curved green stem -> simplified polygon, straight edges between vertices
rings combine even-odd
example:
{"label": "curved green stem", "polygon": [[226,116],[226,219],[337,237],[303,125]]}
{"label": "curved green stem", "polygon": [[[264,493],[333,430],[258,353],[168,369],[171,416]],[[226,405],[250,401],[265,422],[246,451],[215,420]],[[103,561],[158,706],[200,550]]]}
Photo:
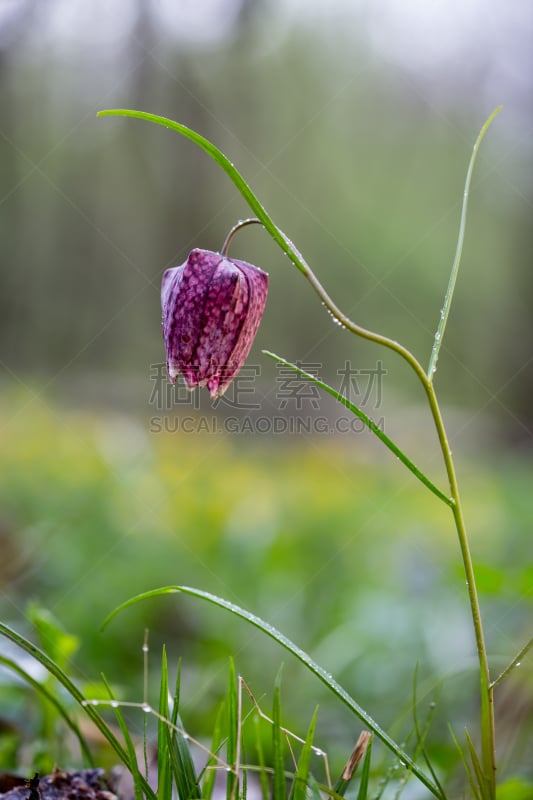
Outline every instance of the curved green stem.
{"label": "curved green stem", "polygon": [[227,256],[228,250],[231,243],[236,233],[244,227],[254,224],[262,224],[258,218],[246,218],[248,219],[241,220],[232,227],[227,236],[221,249],[220,254],[225,257]]}

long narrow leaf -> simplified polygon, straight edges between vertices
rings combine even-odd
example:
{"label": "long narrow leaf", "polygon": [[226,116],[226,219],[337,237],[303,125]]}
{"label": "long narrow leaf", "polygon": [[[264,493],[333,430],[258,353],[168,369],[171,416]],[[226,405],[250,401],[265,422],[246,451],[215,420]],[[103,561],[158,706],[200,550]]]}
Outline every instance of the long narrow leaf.
{"label": "long narrow leaf", "polygon": [[228,158],[211,142],[186,126],[171,119],[141,111],[128,109],[106,109],[98,112],[98,116],[120,116],[141,119],[171,129],[192,141],[207,153],[227,174],[259,220],[261,221],[274,240],[302,273],[307,274],[308,270],[303,260],[298,252],[287,237],[281,232],[242,176]]}
{"label": "long narrow leaf", "polygon": [[189,798],[200,798],[201,794],[194,771],[190,769],[191,765],[190,754],[187,748],[187,744],[180,733],[171,734],[169,730],[168,737],[171,768],[178,798],[181,800],[189,800]]}
{"label": "long narrow leaf", "polygon": [[425,742],[430,726],[433,715],[436,708],[436,703],[432,703],[428,711],[423,731],[420,727],[417,712],[418,705],[417,692],[418,670],[418,665],[417,663],[413,678],[413,696],[412,703],[414,727],[417,742],[415,754],[421,753],[435,783],[439,788],[444,799],[445,797],[445,791],[441,784],[430,760],[426,747]]}
{"label": "long narrow leaf", "polygon": [[217,760],[216,755],[222,748],[222,718],[225,711],[225,702],[220,704],[215,720],[211,742],[211,757],[209,758],[203,771],[202,792],[202,797],[206,800],[211,800],[215,784]]}
{"label": "long narrow leaf", "polygon": [[453,739],[462,761],[465,769],[472,794],[473,800],[481,800],[481,798],[477,784],[469,761],[453,729],[450,726],[450,731]]}
{"label": "long narrow leaf", "polygon": [[492,112],[483,125],[474,145],[467,172],[464,190],[460,226],[456,251],[443,306],[435,336],[427,374],[431,382],[435,373],[439,354],[452,301],[460,263],[465,233],[466,220],[469,192],[476,157],[481,143],[491,123],[501,110],[501,105]]}
{"label": "long narrow leaf", "polygon": [[172,725],[176,726],[178,721],[180,702],[181,678],[181,658],[178,662],[174,692],[172,711],[171,720]]}
{"label": "long narrow leaf", "polygon": [[158,800],[167,800],[171,797],[172,791],[172,775],[170,767],[170,758],[168,736],[168,726],[164,720],[169,720],[169,708],[168,667],[166,653],[166,649],[163,645],[159,701],[158,738],[157,756],[158,754],[158,777],[157,790]]}
{"label": "long narrow leaf", "polygon": [[[312,800],[323,800],[323,795],[321,791],[321,786],[318,782],[314,777],[312,773],[309,773],[308,778],[308,785],[307,787],[309,791],[307,795],[309,798],[309,792]],[[328,789],[325,791],[326,797],[329,791],[331,796],[335,796],[330,792],[332,791]]]}
{"label": "long narrow leaf", "polygon": [[453,507],[453,501],[438,488],[380,428],[358,407],[332,387],[296,365],[269,351],[263,350],[262,352],[273,360],[291,369],[298,374],[314,383],[333,397],[360,419],[370,430],[416,477],[440,499],[449,506]]}
{"label": "long narrow leaf", "polygon": [[298,761],[297,768],[290,796],[290,800],[306,800],[307,796],[307,789],[308,785],[313,743],[318,711],[318,706],[314,712]]}
{"label": "long narrow leaf", "polygon": [[371,762],[373,737],[372,735],[369,740],[363,763],[361,774],[361,779],[357,797],[357,800],[367,800],[369,783]]}
{"label": "long narrow leaf", "polygon": [[200,598],[228,611],[264,632],[298,659],[339,699],[398,757],[429,790],[436,797],[442,800],[442,795],[431,779],[411,758],[372,718],[334,679],[305,652],[274,627],[255,615],[228,601],[204,591],[190,587],[180,586],[167,586],[138,595],[127,600],[111,612],[103,623],[104,629],[119,612],[139,602],[172,593],[181,593]]}
{"label": "long narrow leaf", "polygon": [[[124,739],[128,754],[128,768],[133,778],[134,794],[135,800],[143,800],[143,785],[144,779],[140,771],[138,766],[136,749],[128,728],[119,706],[112,706],[116,718]],[[102,679],[107,690],[111,700],[114,700],[114,696],[110,686],[103,674]]]}
{"label": "long narrow leaf", "polygon": [[[168,737],[171,765],[178,796],[182,800],[188,800],[201,797],[201,793],[197,776],[189,746],[188,739],[178,730],[172,730],[168,729]],[[177,727],[182,728],[181,720],[178,714],[177,721]]]}
{"label": "long narrow leaf", "polygon": [[483,772],[481,764],[470,735],[466,728],[465,733],[468,748],[475,775],[480,789],[480,796],[485,800],[490,800],[490,791],[488,788],[488,782]]}
{"label": "long narrow leaf", "polygon": [[232,771],[227,772],[226,789],[226,796],[227,800],[232,800],[236,795],[238,790],[239,750],[239,739],[240,733],[239,729],[238,698],[237,681],[233,659],[230,658],[229,667],[229,673],[227,697],[227,755],[226,760]]}
{"label": "long narrow leaf", "polygon": [[491,683],[491,689],[494,689],[498,685],[517,667],[519,667],[522,660],[533,647],[533,638],[531,638],[496,679]]}
{"label": "long narrow leaf", "polygon": [[256,748],[257,752],[259,776],[261,788],[261,796],[262,800],[268,800],[269,794],[269,786],[266,768],[266,763],[263,746],[261,738],[260,721],[260,717],[256,716],[254,720],[256,736]]}
{"label": "long narrow leaf", "polygon": [[286,800],[286,784],[284,762],[284,740],[281,729],[281,703],[280,699],[281,679],[281,674],[282,670],[280,669],[276,678],[274,689],[272,719],[272,739],[273,761],[273,800]]}
{"label": "long narrow leaf", "polygon": [[181,680],[181,662],[179,662],[177,672],[172,711],[170,718],[170,725],[165,725],[170,765],[178,796],[182,800],[189,800],[189,798],[199,798],[201,793],[194,763],[190,750],[188,737],[182,732],[183,726],[179,713]]}

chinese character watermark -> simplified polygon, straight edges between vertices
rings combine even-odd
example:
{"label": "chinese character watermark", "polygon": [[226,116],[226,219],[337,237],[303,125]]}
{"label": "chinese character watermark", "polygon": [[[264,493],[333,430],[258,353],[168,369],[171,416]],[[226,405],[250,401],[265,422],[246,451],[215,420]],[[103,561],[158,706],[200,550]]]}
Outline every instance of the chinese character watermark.
{"label": "chinese character watermark", "polygon": [[[311,408],[318,410],[320,407],[320,394],[319,387],[307,378],[296,373],[289,367],[277,363],[278,375],[276,379],[278,386],[276,393],[276,399],[279,401],[278,410],[285,410],[291,402],[295,410],[300,411],[303,409],[305,401],[309,401]],[[318,363],[304,364],[297,362],[296,366],[318,379],[322,364]]]}
{"label": "chinese character watermark", "polygon": [[382,401],[382,390],[383,376],[388,373],[383,367],[382,361],[378,360],[375,367],[371,368],[354,368],[349,361],[345,361],[344,367],[337,370],[337,374],[342,378],[338,391],[344,397],[350,402],[361,407],[367,407],[373,397],[372,407],[376,409],[381,407]]}
{"label": "chinese character watermark", "polygon": [[[360,433],[365,429],[361,420],[349,414],[337,417],[334,403],[311,378],[321,380],[322,364],[298,362],[297,366],[312,378],[305,377],[283,364],[276,365],[277,373],[275,380],[275,402],[269,401],[271,410],[267,416],[261,416],[266,381],[261,382],[261,369],[259,365],[245,364],[228,386],[224,395],[210,402],[206,393],[200,390],[190,391],[180,379],[174,385],[168,380],[165,363],[151,364],[150,372],[151,386],[149,404],[161,413],[150,420],[151,432],[214,433],[241,433],[330,435]],[[340,396],[367,412],[381,408],[383,397],[383,380],[387,372],[380,360],[372,367],[354,367],[346,360],[344,366],[337,370],[338,382],[331,383]],[[372,414],[374,423],[384,431],[384,418],[378,419]],[[200,415],[209,403],[212,413]],[[272,381],[269,375],[270,390],[265,394],[272,398]]]}

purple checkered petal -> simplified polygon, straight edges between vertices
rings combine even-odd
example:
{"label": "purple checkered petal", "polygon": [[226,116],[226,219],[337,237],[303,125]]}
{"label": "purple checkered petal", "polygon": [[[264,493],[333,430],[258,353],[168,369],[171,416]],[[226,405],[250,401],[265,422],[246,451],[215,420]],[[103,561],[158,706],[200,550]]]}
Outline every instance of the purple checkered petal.
{"label": "purple checkered petal", "polygon": [[247,358],[251,348],[263,314],[266,302],[268,287],[268,275],[261,270],[245,262],[235,260],[231,262],[240,270],[246,284],[249,297],[247,311],[244,316],[239,335],[236,340],[232,352],[228,358],[224,372],[221,377],[218,389],[219,394],[222,394],[243,365]]}
{"label": "purple checkered petal", "polygon": [[161,294],[163,314],[163,333],[167,354],[167,369],[170,381],[174,383],[178,374],[183,373],[186,385],[192,389],[198,386],[207,386],[213,398],[221,395],[243,364],[250,350],[265,307],[268,281],[267,273],[245,262],[234,261],[214,252],[194,249],[183,266],[167,270],[164,274]]}

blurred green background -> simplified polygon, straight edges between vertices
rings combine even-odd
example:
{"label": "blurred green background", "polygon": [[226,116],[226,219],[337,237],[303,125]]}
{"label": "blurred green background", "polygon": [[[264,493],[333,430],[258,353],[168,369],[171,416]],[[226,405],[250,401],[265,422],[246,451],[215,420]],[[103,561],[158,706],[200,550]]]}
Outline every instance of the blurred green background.
{"label": "blurred green background", "polygon": [[[21,628],[28,598],[42,601],[83,641],[76,668],[86,680],[103,671],[131,697],[142,687],[142,628],[149,626],[155,653],[162,640],[184,658],[189,712],[202,720],[223,688],[228,654],[259,695],[269,691],[283,654],[274,645],[221,614],[180,598],[129,611],[103,637],[97,630],[108,610],[132,594],[169,583],[189,583],[236,601],[271,621],[323,663],[386,728],[409,731],[412,674],[419,661],[421,690],[429,695],[444,680],[433,734],[443,763],[453,758],[445,723],[450,717],[457,730],[476,719],[473,646],[451,517],[365,432],[335,433],[341,411],[321,396],[283,395],[283,376],[260,352],[265,347],[313,368],[337,386],[345,363],[359,370],[358,400],[379,359],[385,375],[363,404],[441,486],[443,477],[431,424],[412,376],[397,360],[335,327],[303,280],[260,229],[247,229],[232,245],[232,255],[260,265],[272,275],[267,310],[249,361],[254,410],[243,408],[238,393],[217,406],[169,391],[162,374],[159,287],[163,269],[183,262],[192,246],[219,250],[228,229],[249,212],[229,181],[203,153],[173,133],[138,121],[95,117],[102,107],[137,108],[177,119],[213,140],[241,170],[274,218],[301,250],[331,294],[353,320],[402,341],[426,364],[455,249],[465,173],[479,127],[497,104],[505,106],[483,144],[474,177],[461,274],[437,377],[464,491],[494,671],[503,666],[531,634],[532,556],[531,534],[532,332],[532,14],[526,4],[486,3],[302,2],[298,0],[159,0],[6,0],[0,3],[0,322],[1,606],[3,618]],[[498,694],[504,770],[531,775],[532,662]],[[353,723],[296,664],[286,664],[286,714],[304,727],[317,700],[322,702],[321,744],[347,754],[354,738]],[[334,435],[316,429],[290,434],[289,420],[326,418]],[[184,432],[183,418],[196,421]]]}

